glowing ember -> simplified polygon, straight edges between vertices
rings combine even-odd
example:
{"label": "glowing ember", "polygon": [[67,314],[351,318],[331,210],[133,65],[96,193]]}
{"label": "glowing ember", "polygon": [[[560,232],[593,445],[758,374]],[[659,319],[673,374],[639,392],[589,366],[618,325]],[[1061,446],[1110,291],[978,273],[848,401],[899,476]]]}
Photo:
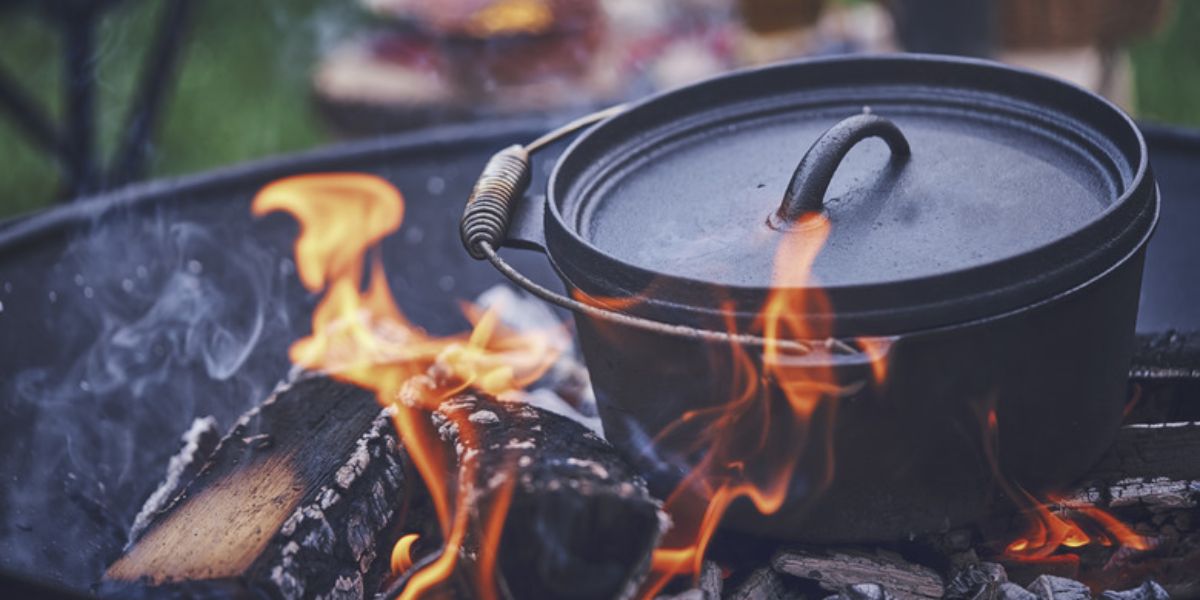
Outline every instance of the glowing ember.
{"label": "glowing ember", "polygon": [[1100,509],[1082,502],[1068,500],[1051,495],[1048,502],[1040,501],[1018,484],[1009,480],[1001,471],[999,464],[999,421],[993,399],[989,399],[984,418],[985,434],[985,453],[996,480],[1006,494],[1031,521],[1025,534],[1005,546],[1004,559],[1021,562],[1041,562],[1053,558],[1061,548],[1079,548],[1095,543],[1107,546],[1114,543],[1137,550],[1149,550],[1152,546],[1151,541],[1135,533],[1119,520]]}
{"label": "glowing ember", "polygon": [[[394,422],[405,447],[428,487],[445,543],[438,559],[411,577],[403,597],[416,598],[445,580],[457,567],[459,551],[469,527],[466,493],[459,493],[452,457],[441,446],[429,416],[443,401],[469,386],[494,395],[519,389],[538,379],[558,356],[547,335],[518,335],[501,327],[497,314],[467,308],[474,327],[468,334],[436,339],[406,320],[395,303],[385,277],[379,243],[401,225],[404,201],[397,190],[380,178],[361,174],[319,174],[288,178],[267,186],[255,198],[252,209],[255,216],[284,210],[300,221],[300,234],[294,246],[300,279],[308,290],[324,294],[313,314],[312,334],[291,345],[291,360],[302,368],[329,372],[333,377],[373,390],[382,405],[394,407]],[[473,577],[483,598],[495,597],[494,556],[502,528],[506,506],[491,506],[481,534],[478,573]],[[399,572],[411,567],[414,536],[404,536],[393,552],[393,567]],[[474,478],[472,461],[466,461],[458,475],[466,482]],[[472,424],[465,420],[457,424],[464,439],[472,439]],[[368,274],[364,261],[369,253],[371,261]]]}
{"label": "glowing ember", "polygon": [[412,555],[412,550],[413,546],[419,538],[419,534],[406,534],[400,538],[394,547],[391,558],[391,568],[393,573],[397,574],[401,574],[411,569],[414,563]]}

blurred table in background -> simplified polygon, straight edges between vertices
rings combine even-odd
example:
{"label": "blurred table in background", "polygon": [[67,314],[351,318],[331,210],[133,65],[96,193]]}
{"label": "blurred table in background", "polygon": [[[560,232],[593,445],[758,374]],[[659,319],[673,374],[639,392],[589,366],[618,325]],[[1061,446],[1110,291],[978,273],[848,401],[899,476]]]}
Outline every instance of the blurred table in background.
{"label": "blurred table in background", "polygon": [[806,56],[910,50],[990,57],[1053,74],[1103,94],[1129,109],[1132,103],[1131,63],[1121,44],[1152,32],[1170,10],[1171,1],[1081,0],[792,0],[445,0],[436,4],[419,0],[361,0],[363,10],[373,16],[371,26],[344,40],[324,56],[314,72],[313,89],[319,111],[341,136],[358,137],[443,123],[532,114],[566,117],[735,69]]}

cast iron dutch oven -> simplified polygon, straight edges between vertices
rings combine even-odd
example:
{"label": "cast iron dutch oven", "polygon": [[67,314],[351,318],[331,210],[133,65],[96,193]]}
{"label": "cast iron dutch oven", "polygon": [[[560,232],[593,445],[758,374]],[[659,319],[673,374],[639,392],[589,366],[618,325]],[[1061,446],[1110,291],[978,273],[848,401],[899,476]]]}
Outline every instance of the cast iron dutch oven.
{"label": "cast iron dutch oven", "polygon": [[[806,61],[734,73],[601,114],[524,147],[505,149],[488,164],[463,217],[462,232],[467,249],[539,296],[572,309],[608,439],[637,461],[659,492],[670,490],[707,450],[690,442],[707,439],[702,418],[678,443],[652,443],[653,438],[689,411],[726,404],[745,382],[737,358],[745,355],[761,367],[764,342],[755,322],[771,292],[778,245],[790,236],[812,235],[813,215],[824,215],[831,227],[803,291],[824,294],[797,315],[825,340],[787,340],[790,373],[830,373],[844,391],[825,399],[803,424],[788,418],[778,381],[767,380],[770,435],[808,439],[791,476],[788,502],[774,515],[760,516],[747,505],[733,509],[725,524],[744,530],[812,541],[879,540],[953,526],[996,507],[1000,477],[1037,495],[1080,476],[1110,445],[1122,416],[1146,244],[1157,222],[1159,200],[1142,137],[1132,121],[1112,104],[1069,83],[984,61],[899,56]],[[494,251],[503,244],[546,253],[572,297],[559,296],[513,271]],[[588,124],[560,158],[542,196],[527,196],[529,153]],[[736,468],[763,473],[788,460],[766,448]],[[883,355],[887,378],[872,379],[868,347]]]}

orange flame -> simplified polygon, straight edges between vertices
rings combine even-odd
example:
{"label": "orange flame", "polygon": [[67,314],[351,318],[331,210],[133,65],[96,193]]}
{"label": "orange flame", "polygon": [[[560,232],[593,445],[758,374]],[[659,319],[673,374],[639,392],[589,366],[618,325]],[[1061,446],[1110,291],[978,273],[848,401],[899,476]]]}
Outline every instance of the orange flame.
{"label": "orange flame", "polygon": [[[386,281],[379,243],[400,226],[403,216],[402,194],[383,179],[366,174],[336,173],[292,177],[269,184],[254,198],[252,213],[259,216],[276,211],[288,212],[300,222],[300,234],[294,246],[300,280],[310,292],[325,294],[313,313],[312,334],[294,343],[289,351],[292,362],[306,369],[325,371],[337,378],[374,391],[382,405],[394,407],[393,421],[403,443],[428,488],[443,537],[443,550],[435,562],[412,576],[402,597],[415,599],[447,579],[457,567],[460,550],[471,526],[466,494],[459,488],[474,480],[474,462],[464,461],[455,477],[453,454],[442,446],[429,416],[442,402],[470,386],[493,395],[519,389],[540,378],[558,356],[547,335],[516,334],[502,327],[496,312],[468,309],[474,328],[467,334],[442,338],[431,337],[404,318]],[[502,494],[480,534],[480,555],[493,556],[498,546],[508,499]],[[494,563],[484,560],[475,579],[484,598],[495,598]],[[395,570],[411,569],[413,536],[402,537],[392,555]],[[459,425],[460,436],[469,443],[474,437],[472,425],[464,419]],[[368,273],[364,266],[368,253],[371,259]],[[438,378],[423,376],[436,369]]]}
{"label": "orange flame", "polygon": [[419,538],[419,534],[411,533],[401,537],[395,545],[391,557],[391,571],[396,574],[401,574],[411,569],[414,563],[412,552],[413,546]]}
{"label": "orange flame", "polygon": [[[699,575],[706,547],[730,504],[741,498],[748,499],[758,512],[768,515],[778,511],[786,501],[797,464],[806,451],[814,450],[824,457],[823,478],[815,483],[814,497],[829,485],[834,473],[832,435],[813,436],[815,418],[829,419],[819,425],[829,433],[838,398],[844,394],[827,361],[800,361],[784,342],[827,339],[830,331],[805,316],[830,313],[827,296],[810,283],[811,268],[830,231],[830,223],[823,216],[812,216],[801,232],[786,236],[778,248],[771,294],[750,332],[767,339],[760,365],[738,344],[730,348],[736,379],[728,403],[687,413],[655,438],[659,444],[681,436],[685,428],[692,436],[701,422],[701,432],[687,448],[705,453],[695,468],[686,476],[666,502],[665,508],[672,518],[672,526],[652,561],[652,576],[643,590],[644,597],[654,597],[672,578],[685,574]],[[875,374],[881,380],[886,372],[881,346],[867,346]],[[733,318],[727,318],[727,330],[738,334]],[[825,349],[813,347],[815,354]]]}
{"label": "orange flame", "polygon": [[1081,501],[1071,500],[1052,494],[1043,502],[1002,473],[999,464],[999,423],[994,397],[986,401],[985,425],[985,454],[997,482],[1006,494],[1030,520],[1026,533],[1006,545],[1003,558],[1019,562],[1040,562],[1054,558],[1061,548],[1079,548],[1095,543],[1107,546],[1114,543],[1140,551],[1152,548],[1152,541],[1135,533],[1126,525],[1105,511]]}
{"label": "orange flame", "polygon": [[1007,545],[1004,555],[1006,559],[1022,562],[1039,561],[1053,557],[1061,548],[1078,548],[1095,543],[1105,546],[1116,544],[1140,551],[1150,550],[1153,546],[1151,540],[1135,533],[1126,525],[1110,514],[1096,507],[1081,502],[1050,496],[1048,503],[1040,502],[1026,493],[1024,497],[1031,520],[1029,528],[1025,534]]}

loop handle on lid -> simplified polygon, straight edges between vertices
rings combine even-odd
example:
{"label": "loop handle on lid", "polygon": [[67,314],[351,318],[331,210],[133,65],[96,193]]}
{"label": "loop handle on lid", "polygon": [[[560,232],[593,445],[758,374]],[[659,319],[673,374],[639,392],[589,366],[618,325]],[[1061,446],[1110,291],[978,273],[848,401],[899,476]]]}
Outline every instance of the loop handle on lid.
{"label": "loop handle on lid", "polygon": [[891,120],[868,113],[864,113],[843,120],[828,130],[815,142],[802,159],[795,171],[779,208],[769,219],[770,224],[777,229],[788,229],[806,214],[818,213],[822,210],[825,195],[836,171],[847,153],[860,142],[871,137],[881,138],[888,144],[894,159],[903,159],[911,156],[911,149],[905,136]]}

